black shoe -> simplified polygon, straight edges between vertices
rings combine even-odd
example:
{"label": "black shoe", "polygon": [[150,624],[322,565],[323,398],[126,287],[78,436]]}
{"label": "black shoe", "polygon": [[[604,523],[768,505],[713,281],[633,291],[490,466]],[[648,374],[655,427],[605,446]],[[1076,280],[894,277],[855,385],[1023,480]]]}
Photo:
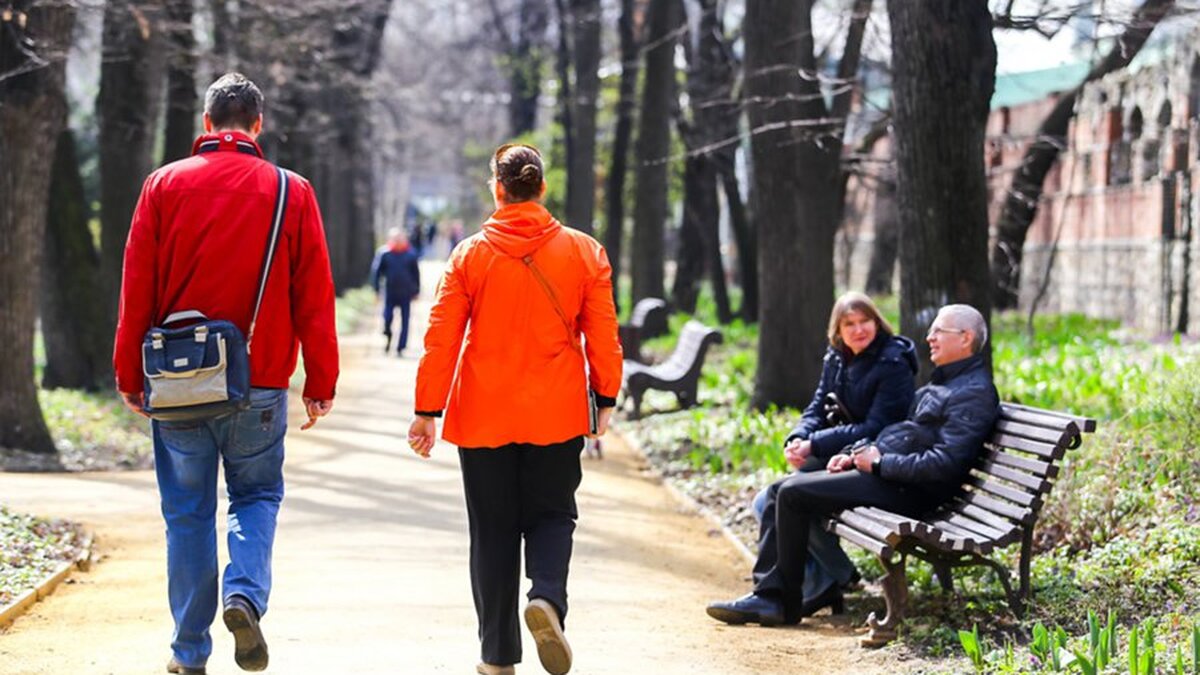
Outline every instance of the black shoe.
{"label": "black shoe", "polygon": [[388,333],[384,333],[385,337],[385,344],[384,353],[387,354],[390,352],[391,348],[392,338],[392,334]]}
{"label": "black shoe", "polygon": [[763,626],[773,626],[785,623],[783,602],[774,598],[765,597],[751,593],[729,602],[716,602],[709,605],[706,610],[708,615],[713,618],[728,624],[738,625],[748,623],[757,623]]}
{"label": "black shoe", "polygon": [[846,583],[841,585],[842,591],[852,591],[859,590],[861,583],[863,580],[861,575],[857,569],[854,569]]}
{"label": "black shoe", "polygon": [[257,612],[245,597],[238,595],[232,595],[226,601],[223,617],[226,627],[232,632],[235,642],[235,661],[240,668],[247,671],[261,671],[266,669],[269,660],[267,645],[260,629]]}
{"label": "black shoe", "polygon": [[206,675],[206,670],[204,666],[196,667],[191,667],[182,665],[172,656],[167,665],[166,672],[181,675]]}
{"label": "black shoe", "polygon": [[827,607],[831,608],[831,613],[836,615],[845,613],[844,597],[841,590],[836,583],[832,583],[821,593],[811,599],[804,601],[799,611],[799,617],[808,617]]}

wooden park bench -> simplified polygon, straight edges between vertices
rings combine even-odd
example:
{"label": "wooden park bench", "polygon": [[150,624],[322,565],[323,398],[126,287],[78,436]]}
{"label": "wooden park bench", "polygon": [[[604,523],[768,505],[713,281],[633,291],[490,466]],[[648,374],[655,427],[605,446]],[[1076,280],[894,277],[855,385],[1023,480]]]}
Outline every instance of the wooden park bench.
{"label": "wooden park bench", "polygon": [[[1059,463],[1066,451],[1080,446],[1082,432],[1094,432],[1096,420],[1005,402],[977,467],[973,468],[960,496],[920,520],[869,507],[859,507],[835,513],[825,524],[827,530],[878,555],[887,573],[882,582],[887,613],[881,621],[872,612],[867,621],[871,633],[860,642],[865,647],[879,647],[894,639],[907,610],[908,593],[904,562],[909,555],[931,563],[944,591],[953,591],[951,568],[984,564],[994,569],[1004,588],[1008,603],[1017,615],[1023,614],[1025,601],[1031,597],[1030,568],[1034,529],[1040,510],[1059,472]],[[1019,541],[1021,547],[1018,568],[1018,587],[1014,592],[1008,568],[988,555]]]}
{"label": "wooden park bench", "polygon": [[626,359],[639,363],[647,363],[641,351],[642,341],[666,333],[668,329],[668,309],[665,301],[658,298],[644,298],[635,304],[628,323],[619,326],[619,339]]}
{"label": "wooden park bench", "polygon": [[652,389],[674,392],[682,408],[688,408],[697,402],[698,385],[702,367],[709,345],[722,343],[721,332],[692,319],[683,328],[674,351],[665,362],[655,365],[647,365],[628,360],[624,361],[623,385],[622,390],[627,400],[633,400],[633,419],[640,417],[641,401],[646,391]]}

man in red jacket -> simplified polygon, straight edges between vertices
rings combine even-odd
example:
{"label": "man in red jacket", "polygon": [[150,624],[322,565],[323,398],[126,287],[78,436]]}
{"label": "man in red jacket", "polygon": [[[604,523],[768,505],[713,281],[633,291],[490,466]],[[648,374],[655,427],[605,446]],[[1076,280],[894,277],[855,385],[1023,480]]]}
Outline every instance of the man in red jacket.
{"label": "man in red jacket", "polygon": [[[266,611],[271,582],[271,557],[276,519],[284,488],[282,472],[288,384],[302,348],[306,377],[303,396],[309,427],[331,410],[338,373],[333,284],[321,217],[313,189],[303,177],[289,172],[285,218],[254,333],[250,359],[251,405],[248,410],[206,420],[182,422],[152,421],[156,471],[167,532],[168,588],[175,629],[168,673],[203,673],[212,648],[209,629],[215,617],[218,595],[218,567],[215,521],[218,462],[223,462],[229,499],[228,528],[229,561],[221,585],[224,624],[234,633],[236,663],[245,670],[263,670],[268,662],[267,646],[257,623]],[[213,82],[205,96],[204,135],[196,140],[191,157],[160,168],[146,179],[133,218],[125,252],[122,290],[114,353],[117,386],[128,407],[144,415],[141,343],[147,330],[175,311],[196,310],[210,318],[230,320],[248,336],[278,188],[278,174],[254,140],[262,129],[262,93],[241,74],[230,73]]]}

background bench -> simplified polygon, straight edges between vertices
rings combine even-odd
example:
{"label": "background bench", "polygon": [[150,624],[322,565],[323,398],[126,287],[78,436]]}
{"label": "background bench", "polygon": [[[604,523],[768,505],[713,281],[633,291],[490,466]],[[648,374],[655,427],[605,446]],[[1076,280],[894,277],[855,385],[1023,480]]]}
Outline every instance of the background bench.
{"label": "background bench", "polygon": [[624,360],[623,391],[627,400],[633,401],[633,419],[639,418],[642,398],[647,390],[653,389],[674,392],[682,409],[696,404],[700,373],[709,345],[722,343],[721,332],[692,319],[683,328],[672,355],[665,362],[655,365],[647,365],[628,360]]}
{"label": "background bench", "polygon": [[[825,524],[827,530],[878,555],[887,573],[882,583],[888,615],[879,621],[873,612],[867,620],[871,633],[860,642],[864,647],[879,647],[894,639],[907,610],[906,557],[910,555],[931,563],[944,591],[952,591],[952,567],[986,565],[994,569],[1004,588],[1010,607],[1019,615],[1023,613],[1025,600],[1031,597],[1030,566],[1034,528],[1045,499],[1059,473],[1059,463],[1067,450],[1079,447],[1082,433],[1095,431],[1095,420],[1011,403],[1004,403],[978,465],[972,469],[961,496],[922,519],[914,519],[871,507],[860,507],[836,513]],[[1021,546],[1018,568],[1018,587],[1014,590],[1008,568],[988,556],[996,550],[1018,542]]]}
{"label": "background bench", "polygon": [[644,298],[635,304],[628,323],[619,326],[619,337],[623,350],[625,359],[639,363],[647,363],[641,352],[641,345],[644,340],[664,334],[668,329],[668,311],[666,302],[658,298]]}

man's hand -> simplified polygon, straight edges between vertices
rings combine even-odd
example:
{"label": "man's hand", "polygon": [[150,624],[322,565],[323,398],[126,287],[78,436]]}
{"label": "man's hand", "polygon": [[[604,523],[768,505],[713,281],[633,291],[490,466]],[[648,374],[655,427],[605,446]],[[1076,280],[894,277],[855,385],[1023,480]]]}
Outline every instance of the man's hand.
{"label": "man's hand", "polygon": [[596,438],[605,434],[609,425],[614,411],[614,407],[604,407],[598,409],[597,426],[597,433],[586,435],[590,438]]}
{"label": "man's hand", "polygon": [[151,417],[144,411],[144,392],[134,393],[119,392],[126,407],[133,412],[147,418]]}
{"label": "man's hand", "polygon": [[836,454],[831,457],[826,468],[829,473],[839,473],[847,470],[853,466],[853,456],[845,454]]}
{"label": "man's hand", "polygon": [[333,400],[321,400],[304,397],[303,401],[306,411],[308,419],[300,428],[302,431],[310,428],[314,426],[319,418],[325,416],[331,411],[333,404]]}
{"label": "man's hand", "polygon": [[[428,458],[436,441],[437,427],[436,418],[416,415],[411,423],[408,435],[408,443],[414,452],[424,458]],[[602,415],[600,424],[604,425],[606,421]]]}
{"label": "man's hand", "polygon": [[863,448],[852,455],[854,465],[857,470],[864,473],[872,473],[872,464],[876,458],[880,458],[881,454],[876,446],[871,445]]}
{"label": "man's hand", "polygon": [[806,461],[812,453],[811,443],[806,440],[801,440],[797,438],[790,441],[785,447],[784,452],[787,463],[794,468],[799,469]]}

